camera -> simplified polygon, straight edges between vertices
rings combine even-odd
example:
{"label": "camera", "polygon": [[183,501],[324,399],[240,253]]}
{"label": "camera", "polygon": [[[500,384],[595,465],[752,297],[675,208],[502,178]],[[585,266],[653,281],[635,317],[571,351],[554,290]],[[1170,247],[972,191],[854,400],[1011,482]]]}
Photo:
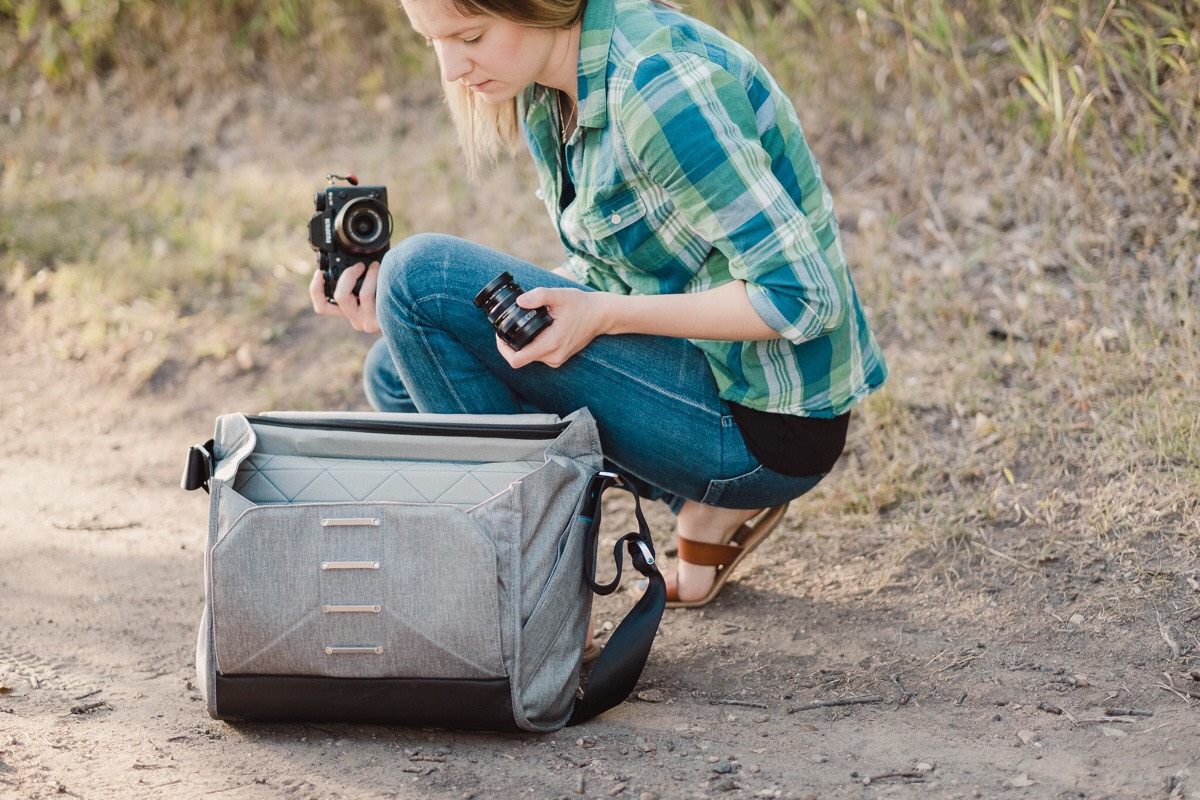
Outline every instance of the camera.
{"label": "camera", "polygon": [[516,304],[516,298],[525,292],[513,279],[511,274],[505,271],[486,285],[474,298],[473,304],[483,310],[489,322],[503,340],[513,349],[518,351],[532,340],[554,321],[544,306],[533,309],[525,309]]}
{"label": "camera", "polygon": [[[331,302],[339,278],[346,269],[360,262],[367,264],[380,260],[390,247],[392,220],[387,204],[387,191],[385,186],[359,186],[355,175],[341,176],[328,174],[329,186],[315,195],[315,213],[309,221],[309,238],[312,248],[318,252],[318,265],[323,274],[325,296]],[[357,296],[362,284],[360,277],[352,292]],[[337,180],[344,181],[350,185],[336,185]]]}

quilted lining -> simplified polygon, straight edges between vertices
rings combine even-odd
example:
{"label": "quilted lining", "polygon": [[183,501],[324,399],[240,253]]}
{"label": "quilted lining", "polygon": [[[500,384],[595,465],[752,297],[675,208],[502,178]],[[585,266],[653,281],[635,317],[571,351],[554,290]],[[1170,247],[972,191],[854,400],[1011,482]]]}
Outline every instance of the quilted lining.
{"label": "quilted lining", "polygon": [[472,507],[506,489],[509,485],[542,465],[541,461],[523,461],[480,463],[458,463],[422,461],[339,459],[255,453],[239,466],[233,489],[253,503],[333,502],[371,500],[435,503]]}

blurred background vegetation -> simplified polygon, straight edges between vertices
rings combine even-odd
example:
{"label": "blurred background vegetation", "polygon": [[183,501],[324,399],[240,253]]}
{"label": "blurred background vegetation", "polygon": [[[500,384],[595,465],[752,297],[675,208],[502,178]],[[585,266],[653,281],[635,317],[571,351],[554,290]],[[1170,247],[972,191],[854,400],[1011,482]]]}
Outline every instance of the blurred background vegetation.
{"label": "blurred background vegetation", "polygon": [[[1200,539],[1200,38],[1200,2],[926,0],[695,0],[686,11],[730,32],[760,56],[793,97],[835,197],[859,284],[895,376],[863,409],[841,479],[820,490],[812,519],[830,531],[868,528],[904,547],[896,565],[924,555],[953,573],[963,557],[990,553],[1025,569],[1060,558],[1080,567],[1097,555],[1121,563],[1144,537],[1167,537],[1181,560]],[[0,0],[0,188],[0,275],[6,321],[52,340],[64,361],[115,363],[135,387],[202,363],[228,364],[231,374],[262,369],[320,329],[326,366],[322,381],[273,380],[265,403],[355,404],[357,357],[364,342],[311,321],[304,288],[313,266],[302,229],[324,172],[354,168],[365,181],[389,184],[399,234],[433,228],[477,239],[550,266],[559,258],[520,158],[467,185],[441,107],[432,59],[392,0],[176,0]],[[871,582],[886,586],[889,573],[873,568]],[[1162,573],[1135,569],[1138,581]]]}

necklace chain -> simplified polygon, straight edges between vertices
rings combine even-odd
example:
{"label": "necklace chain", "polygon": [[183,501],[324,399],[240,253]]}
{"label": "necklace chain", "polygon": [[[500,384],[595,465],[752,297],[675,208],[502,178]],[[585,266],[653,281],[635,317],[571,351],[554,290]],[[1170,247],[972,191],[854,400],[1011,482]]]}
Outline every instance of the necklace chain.
{"label": "necklace chain", "polygon": [[564,111],[563,102],[564,94],[560,91],[557,96],[557,101],[561,125],[561,129],[560,133],[562,141],[565,144],[568,140],[574,124],[578,107],[578,103],[572,103],[568,100],[571,106],[569,115]]}

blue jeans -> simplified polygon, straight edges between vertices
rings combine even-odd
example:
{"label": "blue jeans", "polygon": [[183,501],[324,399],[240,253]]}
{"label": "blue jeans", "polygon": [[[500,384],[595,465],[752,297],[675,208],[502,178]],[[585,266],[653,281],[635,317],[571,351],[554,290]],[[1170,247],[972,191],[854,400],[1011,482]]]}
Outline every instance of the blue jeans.
{"label": "blue jeans", "polygon": [[366,357],[364,383],[368,398],[378,410],[494,414],[536,411],[564,416],[586,405],[597,422],[604,454],[618,472],[635,479],[643,495],[667,502],[677,512],[685,498],[724,508],[765,508],[799,497],[818,483],[821,477],[790,477],[763,467],[749,451],[701,351],[685,339],[644,335],[602,335],[557,369],[537,362],[515,370],[497,353],[494,330],[472,301],[479,289],[505,270],[525,289],[541,286],[586,288],[568,279],[480,245],[444,235],[420,234],[403,241],[383,258],[377,291],[377,313],[383,336]]}

